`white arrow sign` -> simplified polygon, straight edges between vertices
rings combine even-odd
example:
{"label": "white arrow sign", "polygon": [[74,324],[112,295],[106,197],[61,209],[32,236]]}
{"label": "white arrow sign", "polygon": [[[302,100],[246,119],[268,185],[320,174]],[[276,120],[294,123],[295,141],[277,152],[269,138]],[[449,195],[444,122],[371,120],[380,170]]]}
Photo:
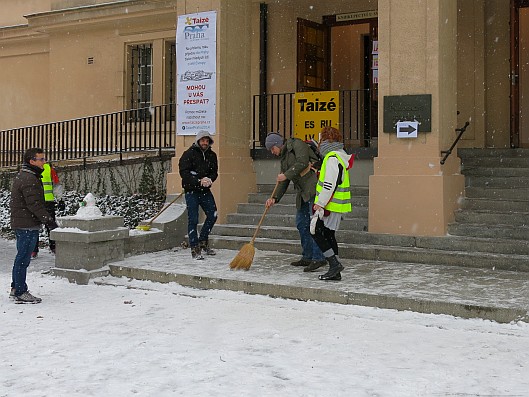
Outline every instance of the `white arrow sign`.
{"label": "white arrow sign", "polygon": [[417,138],[419,123],[418,121],[401,121],[396,123],[397,133],[397,138]]}

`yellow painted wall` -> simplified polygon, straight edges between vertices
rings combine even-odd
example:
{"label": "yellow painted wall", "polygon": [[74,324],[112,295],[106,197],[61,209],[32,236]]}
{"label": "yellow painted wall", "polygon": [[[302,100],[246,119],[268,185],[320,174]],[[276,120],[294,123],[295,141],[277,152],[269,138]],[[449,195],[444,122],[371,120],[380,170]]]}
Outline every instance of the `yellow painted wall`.
{"label": "yellow painted wall", "polygon": [[0,0],[0,26],[6,26],[23,25],[27,24],[27,19],[23,16],[39,12],[49,11],[51,9],[50,0]]}
{"label": "yellow painted wall", "polygon": [[49,90],[49,80],[48,71],[49,59],[48,42],[43,39],[32,40],[31,46],[27,47],[22,51],[14,42],[3,46],[0,55],[0,85],[2,92],[0,96],[0,108],[2,112],[0,119],[0,130],[15,127],[37,124],[48,120],[49,110],[48,94]]}

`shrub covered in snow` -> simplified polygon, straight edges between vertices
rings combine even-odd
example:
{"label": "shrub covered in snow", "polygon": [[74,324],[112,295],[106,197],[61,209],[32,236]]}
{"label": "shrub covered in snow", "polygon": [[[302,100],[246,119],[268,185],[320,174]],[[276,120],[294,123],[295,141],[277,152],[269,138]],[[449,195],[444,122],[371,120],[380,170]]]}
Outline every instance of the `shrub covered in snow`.
{"label": "shrub covered in snow", "polygon": [[[163,206],[163,199],[152,195],[146,195],[136,194],[128,196],[113,196],[107,195],[96,198],[96,204],[100,209],[104,215],[124,216],[124,225],[131,229],[135,228],[141,220],[152,218]],[[14,234],[10,227],[10,210],[9,206],[10,196],[10,191],[0,189],[0,235],[6,238],[14,238]],[[57,217],[63,216],[75,215],[85,195],[72,191],[64,192],[63,199],[65,203],[65,211],[57,211]],[[41,241],[48,241],[43,232],[41,232]]]}

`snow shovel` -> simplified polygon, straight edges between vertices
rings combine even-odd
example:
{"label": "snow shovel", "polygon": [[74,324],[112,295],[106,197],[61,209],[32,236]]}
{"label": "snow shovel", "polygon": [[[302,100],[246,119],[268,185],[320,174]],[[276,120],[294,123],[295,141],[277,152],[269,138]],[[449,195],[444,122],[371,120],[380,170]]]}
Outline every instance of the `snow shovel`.
{"label": "snow shovel", "polygon": [[151,229],[151,226],[155,219],[160,215],[168,208],[173,204],[182,196],[184,192],[182,192],[176,196],[171,202],[160,210],[147,224],[135,226],[137,230],[148,231]]}

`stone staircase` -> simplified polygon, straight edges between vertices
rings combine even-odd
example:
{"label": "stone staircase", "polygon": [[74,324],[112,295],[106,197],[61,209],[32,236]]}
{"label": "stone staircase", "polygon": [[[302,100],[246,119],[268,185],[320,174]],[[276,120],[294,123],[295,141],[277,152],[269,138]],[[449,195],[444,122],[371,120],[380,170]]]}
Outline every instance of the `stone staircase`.
{"label": "stone staircase", "polygon": [[[419,237],[368,233],[368,188],[352,187],[353,210],[342,223],[341,229],[337,234],[342,258],[437,265],[445,265],[529,272],[529,150],[515,149],[496,150],[480,149],[460,149],[459,154],[462,159],[467,188],[463,207],[456,215],[456,222],[449,226],[449,235],[441,237]],[[255,242],[256,249],[277,251],[294,254],[300,254],[299,236],[295,224],[295,193],[290,189],[280,202],[271,208],[264,220]],[[228,224],[216,225],[210,238],[213,245],[218,248],[239,249],[244,244],[250,241],[264,209],[264,202],[270,196],[273,185],[259,185],[257,193],[248,195],[248,203],[239,204],[237,213],[228,215]]]}
{"label": "stone staircase", "polygon": [[466,178],[466,197],[461,210],[456,213],[456,222],[449,227],[449,233],[454,236],[461,236],[488,239],[492,239],[491,243],[498,245],[508,242],[515,246],[509,253],[527,255],[529,251],[527,247],[529,240],[529,149],[460,149],[459,154],[462,159],[462,171]]}

